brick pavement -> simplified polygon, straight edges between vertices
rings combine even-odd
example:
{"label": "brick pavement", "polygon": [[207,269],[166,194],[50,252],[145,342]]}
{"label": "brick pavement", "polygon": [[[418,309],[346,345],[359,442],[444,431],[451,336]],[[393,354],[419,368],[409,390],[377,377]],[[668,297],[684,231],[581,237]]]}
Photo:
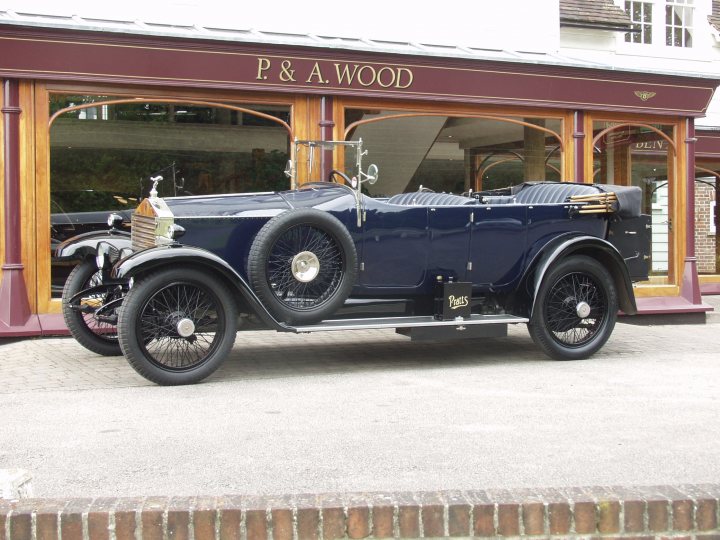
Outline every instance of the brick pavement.
{"label": "brick pavement", "polygon": [[67,540],[175,539],[214,540],[330,540],[372,538],[482,538],[531,537],[564,540],[568,538],[650,539],[654,538],[712,540],[718,539],[718,515],[719,485],[662,486],[641,488],[584,488],[498,491],[494,490],[476,490],[410,493],[359,493],[256,497],[241,496],[197,497],[98,498],[0,501],[0,537],[10,540],[54,539]]}
{"label": "brick pavement", "polygon": [[[230,380],[268,378],[295,374],[332,373],[392,365],[418,366],[431,365],[438,358],[452,357],[453,362],[470,364],[496,357],[518,359],[540,359],[545,358],[532,342],[524,325],[510,325],[507,338],[484,339],[480,348],[478,340],[454,341],[448,354],[448,342],[414,342],[389,330],[370,330],[346,332],[331,332],[301,335],[268,331],[239,331],[235,346],[226,362],[209,380]],[[123,357],[102,357],[86,350],[70,337],[0,341],[0,394],[31,391],[60,390],[80,390],[145,386],[153,384],[136,374]],[[709,314],[707,325],[658,325],[618,324],[608,344],[600,351],[599,355],[625,355],[646,351],[664,351],[659,344],[669,339],[687,341],[687,348],[712,351],[717,348],[716,324],[720,324],[720,313]],[[708,302],[720,308],[720,297],[708,297]],[[620,319],[632,323],[632,318]]]}

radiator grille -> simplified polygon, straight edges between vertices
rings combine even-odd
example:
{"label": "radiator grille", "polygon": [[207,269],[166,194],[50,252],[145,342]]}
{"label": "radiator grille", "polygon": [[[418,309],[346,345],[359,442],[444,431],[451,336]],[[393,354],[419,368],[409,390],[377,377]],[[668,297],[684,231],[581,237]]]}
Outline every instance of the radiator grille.
{"label": "radiator grille", "polygon": [[133,213],[131,219],[131,244],[133,251],[154,247],[156,246],[156,218],[151,216],[146,216]]}

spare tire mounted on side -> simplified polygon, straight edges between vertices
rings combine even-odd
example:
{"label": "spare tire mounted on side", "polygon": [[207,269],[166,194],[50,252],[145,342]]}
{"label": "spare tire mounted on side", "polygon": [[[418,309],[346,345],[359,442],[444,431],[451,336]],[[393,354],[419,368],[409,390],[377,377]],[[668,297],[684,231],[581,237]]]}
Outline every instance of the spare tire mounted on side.
{"label": "spare tire mounted on side", "polygon": [[356,281],[357,271],[357,256],[353,240],[344,225],[335,217],[325,212],[313,209],[293,209],[274,217],[263,226],[254,240],[249,253],[248,273],[251,286],[270,313],[281,322],[292,324],[313,324],[329,317],[343,305]]}

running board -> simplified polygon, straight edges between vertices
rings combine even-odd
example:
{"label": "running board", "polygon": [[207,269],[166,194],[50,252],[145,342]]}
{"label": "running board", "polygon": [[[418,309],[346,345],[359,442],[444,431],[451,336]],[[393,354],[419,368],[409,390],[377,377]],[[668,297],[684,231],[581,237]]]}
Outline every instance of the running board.
{"label": "running board", "polygon": [[510,315],[479,315],[475,314],[467,318],[461,318],[449,320],[439,320],[432,316],[385,317],[379,318],[346,319],[328,320],[312,325],[304,326],[288,327],[288,330],[297,333],[328,331],[409,328],[432,327],[453,327],[458,328],[474,325],[515,324],[529,322],[529,319]]}

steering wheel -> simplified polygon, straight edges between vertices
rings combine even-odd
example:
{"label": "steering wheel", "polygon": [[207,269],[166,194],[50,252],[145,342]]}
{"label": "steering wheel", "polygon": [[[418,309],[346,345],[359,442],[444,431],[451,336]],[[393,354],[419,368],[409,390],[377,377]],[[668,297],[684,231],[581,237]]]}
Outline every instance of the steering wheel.
{"label": "steering wheel", "polygon": [[328,181],[336,183],[340,183],[337,181],[337,177],[340,177],[344,182],[348,186],[352,187],[352,180],[344,173],[338,170],[332,169],[328,176]]}

